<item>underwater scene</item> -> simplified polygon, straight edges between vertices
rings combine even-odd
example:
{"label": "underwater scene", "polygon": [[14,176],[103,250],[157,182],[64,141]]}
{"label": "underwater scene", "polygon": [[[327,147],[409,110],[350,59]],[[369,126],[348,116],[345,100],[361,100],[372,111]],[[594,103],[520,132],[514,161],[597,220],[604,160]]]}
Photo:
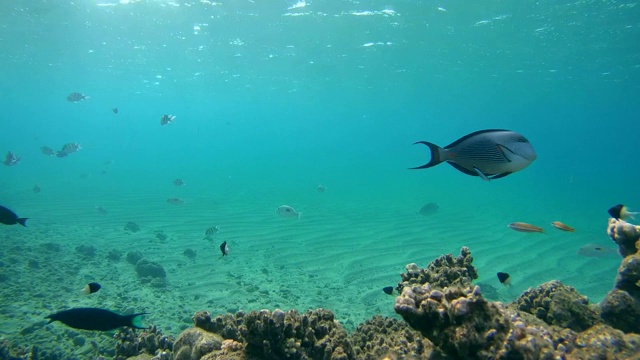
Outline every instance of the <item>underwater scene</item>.
{"label": "underwater scene", "polygon": [[640,6],[633,0],[524,1],[118,0],[13,0],[0,2],[0,245],[0,359],[640,359],[640,220],[638,141],[640,130]]}

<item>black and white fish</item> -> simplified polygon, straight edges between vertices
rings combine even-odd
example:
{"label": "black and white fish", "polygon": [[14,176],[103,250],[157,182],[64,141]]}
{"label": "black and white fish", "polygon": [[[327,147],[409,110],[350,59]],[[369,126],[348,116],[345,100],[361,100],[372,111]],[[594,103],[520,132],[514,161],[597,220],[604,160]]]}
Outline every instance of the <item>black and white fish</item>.
{"label": "black and white fish", "polygon": [[183,179],[177,178],[174,181],[173,179],[173,184],[176,186],[181,186],[185,185],[185,183]]}
{"label": "black and white fish", "polygon": [[222,256],[225,256],[229,254],[229,248],[226,241],[225,241],[220,245],[220,249],[222,253]]}
{"label": "black and white fish", "polygon": [[67,143],[62,147],[61,152],[65,152],[67,154],[71,154],[83,148],[77,143]]}
{"label": "black and white fish", "polygon": [[47,146],[42,146],[40,149],[42,153],[48,156],[55,156],[55,152],[56,153],[54,150]]}
{"label": "black and white fish", "polygon": [[427,145],[431,152],[431,159],[427,164],[410,169],[423,169],[432,167],[441,163],[446,162],[462,173],[472,176],[478,176],[484,180],[496,179],[501,178],[525,168],[533,162],[537,156],[535,151],[529,141],[523,136],[513,131],[505,130],[491,129],[477,131],[467,135],[442,148],[430,142],[422,141],[414,143]]}
{"label": "black and white fish", "polygon": [[26,222],[28,218],[21,218],[11,210],[5,207],[0,205],[0,223],[8,225],[11,225],[20,224],[26,227]]}
{"label": "black and white fish", "polygon": [[105,309],[95,308],[73,308],[71,309],[62,311],[46,316],[50,323],[55,321],[59,321],[72,328],[86,330],[108,331],[123,327],[129,327],[139,329],[147,329],[141,326],[141,316],[148,313],[140,313],[128,315],[121,315]]}
{"label": "black and white fish", "polygon": [[92,283],[88,283],[83,289],[82,292],[86,295],[92,294],[95,293],[101,289],[101,285],[99,283],[95,282],[90,282]]}
{"label": "black and white fish", "polygon": [[283,205],[279,207],[278,207],[276,211],[280,216],[287,218],[300,218],[302,213],[301,212],[297,212],[293,207],[287,205]]}
{"label": "black and white fish", "polygon": [[21,158],[21,157],[15,155],[12,151],[8,151],[8,152],[5,157],[5,160],[3,161],[4,165],[8,166],[12,166],[16,165],[20,162]]}
{"label": "black and white fish", "polygon": [[163,126],[171,123],[175,120],[176,116],[172,115],[166,115],[166,114],[161,117],[160,124]]}
{"label": "black and white fish", "polygon": [[90,97],[83,94],[77,92],[73,92],[67,96],[67,100],[71,102],[78,102],[89,98]]}
{"label": "black and white fish", "polygon": [[217,234],[220,231],[219,226],[213,226],[205,230],[205,236],[206,238],[210,238]]}

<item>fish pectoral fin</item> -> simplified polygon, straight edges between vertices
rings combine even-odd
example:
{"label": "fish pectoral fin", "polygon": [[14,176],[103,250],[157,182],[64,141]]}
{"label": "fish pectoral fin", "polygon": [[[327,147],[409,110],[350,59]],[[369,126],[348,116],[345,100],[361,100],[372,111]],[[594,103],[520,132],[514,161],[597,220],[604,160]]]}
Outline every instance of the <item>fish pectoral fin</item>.
{"label": "fish pectoral fin", "polygon": [[490,181],[489,177],[488,177],[480,170],[476,167],[474,166],[473,168],[480,178],[485,181]]}
{"label": "fish pectoral fin", "polygon": [[514,155],[518,155],[516,153],[507,147],[503,145],[499,144],[496,144],[497,149],[499,150],[504,158],[507,162],[511,162],[512,161],[510,157],[508,154]]}
{"label": "fish pectoral fin", "polygon": [[497,174],[493,176],[491,176],[491,179],[497,179],[505,177],[513,173],[509,172],[504,172],[506,173]]}

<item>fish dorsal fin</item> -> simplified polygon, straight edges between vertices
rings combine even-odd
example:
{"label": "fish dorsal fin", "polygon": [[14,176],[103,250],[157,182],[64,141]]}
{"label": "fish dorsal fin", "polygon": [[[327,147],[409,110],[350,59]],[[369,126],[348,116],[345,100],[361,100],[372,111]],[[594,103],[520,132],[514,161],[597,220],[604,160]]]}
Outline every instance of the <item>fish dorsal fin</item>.
{"label": "fish dorsal fin", "polygon": [[485,130],[479,130],[464,136],[444,147],[444,149],[448,149],[452,148],[456,146],[462,142],[470,138],[481,134],[493,132],[506,132],[510,130],[498,129],[487,129]]}

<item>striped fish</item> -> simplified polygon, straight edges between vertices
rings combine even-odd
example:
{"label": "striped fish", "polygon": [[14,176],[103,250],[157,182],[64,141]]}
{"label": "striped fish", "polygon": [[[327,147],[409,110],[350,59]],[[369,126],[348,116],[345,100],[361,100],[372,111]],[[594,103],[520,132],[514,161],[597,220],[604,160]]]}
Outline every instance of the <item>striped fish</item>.
{"label": "striped fish", "polygon": [[205,234],[207,237],[211,237],[218,233],[219,232],[219,228],[218,226],[214,226],[207,229],[206,228]]}
{"label": "striped fish", "polygon": [[89,99],[89,97],[83,94],[75,92],[73,92],[67,96],[67,100],[71,102],[78,102],[87,99]]}
{"label": "striped fish", "polygon": [[514,222],[509,224],[506,226],[516,231],[522,232],[533,233],[533,232],[542,233],[544,232],[542,228],[527,223],[521,222]]}
{"label": "striped fish", "polygon": [[551,223],[552,226],[560,230],[570,232],[575,232],[575,229],[563,223],[558,221],[555,221]]}
{"label": "striped fish", "polygon": [[423,169],[432,167],[441,163],[446,162],[462,173],[472,176],[477,176],[486,181],[504,177],[514,172],[524,169],[536,159],[537,155],[529,141],[523,136],[513,131],[505,130],[490,129],[477,131],[467,135],[442,148],[430,142],[420,141],[413,144],[423,144],[429,147],[431,154],[431,159],[427,164],[410,169]]}

